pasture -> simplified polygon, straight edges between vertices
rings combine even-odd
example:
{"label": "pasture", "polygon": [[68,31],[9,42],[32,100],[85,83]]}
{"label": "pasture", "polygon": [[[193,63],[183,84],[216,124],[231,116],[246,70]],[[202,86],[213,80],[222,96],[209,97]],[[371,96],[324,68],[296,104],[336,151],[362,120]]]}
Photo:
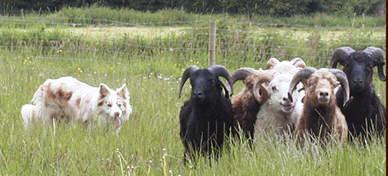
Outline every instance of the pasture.
{"label": "pasture", "polygon": [[[70,9],[52,15],[17,17],[0,16],[0,132],[0,175],[386,175],[386,156],[385,139],[376,137],[364,146],[357,142],[340,145],[333,143],[325,148],[312,144],[298,150],[293,140],[281,141],[271,136],[258,136],[253,149],[248,148],[247,141],[235,141],[219,161],[210,166],[202,159],[195,165],[183,166],[183,146],[179,137],[179,108],[188,97],[190,91],[189,86],[185,86],[183,98],[178,99],[178,88],[180,75],[186,67],[195,64],[203,67],[207,65],[208,21],[212,16],[192,17],[188,14],[184,14],[185,18],[171,20],[202,19],[174,25],[172,20],[162,25],[145,25],[140,21],[157,24],[158,17],[148,13],[143,15],[153,20],[142,19],[132,22],[135,26],[124,25],[126,19],[119,19],[124,23],[97,23],[67,18],[53,18],[70,13],[82,13]],[[335,48],[346,45],[361,49],[371,45],[385,49],[386,31],[376,18],[364,23],[362,19],[354,19],[356,25],[342,24],[315,27],[295,20],[290,27],[261,26],[243,22],[234,23],[238,17],[226,17],[214,16],[217,21],[217,63],[225,66],[232,72],[241,67],[261,68],[271,56],[282,60],[301,56],[309,66],[328,67],[332,52]],[[128,122],[124,126],[118,136],[112,130],[94,126],[89,129],[83,128],[81,124],[57,124],[49,128],[23,129],[20,111],[21,106],[29,102],[38,86],[49,78],[55,78],[66,75],[72,76],[95,86],[102,82],[115,88],[126,82],[129,89],[133,111]],[[386,104],[385,83],[378,80],[375,70],[374,84],[382,101]],[[243,84],[239,83],[234,92],[236,95],[241,89]],[[273,21],[283,22],[288,20],[274,18]],[[271,20],[264,18],[262,20],[269,24]],[[377,21],[375,25],[369,21]]]}

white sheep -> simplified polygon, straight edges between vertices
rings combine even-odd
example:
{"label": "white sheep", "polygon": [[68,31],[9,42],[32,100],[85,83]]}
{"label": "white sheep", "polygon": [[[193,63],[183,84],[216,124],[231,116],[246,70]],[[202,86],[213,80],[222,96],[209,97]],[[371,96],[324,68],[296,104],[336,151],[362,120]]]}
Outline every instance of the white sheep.
{"label": "white sheep", "polygon": [[[268,98],[264,101],[258,114],[257,115],[257,120],[255,124],[255,134],[264,132],[273,133],[280,135],[286,134],[293,130],[298,118],[302,112],[303,106],[302,99],[304,95],[304,91],[295,91],[291,97],[289,96],[288,91],[289,85],[291,82],[293,76],[301,69],[305,67],[305,64],[302,59],[296,58],[290,61],[283,61],[281,62],[275,58],[271,58],[267,64],[267,68],[275,71],[273,79],[269,82],[268,86],[261,84],[261,90],[266,94]],[[300,88],[302,87],[300,84]]]}

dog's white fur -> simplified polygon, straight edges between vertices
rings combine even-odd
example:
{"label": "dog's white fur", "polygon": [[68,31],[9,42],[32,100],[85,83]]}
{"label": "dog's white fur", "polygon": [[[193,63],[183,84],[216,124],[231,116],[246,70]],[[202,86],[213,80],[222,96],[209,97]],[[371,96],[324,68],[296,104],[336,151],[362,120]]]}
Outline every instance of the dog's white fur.
{"label": "dog's white fur", "polygon": [[84,83],[72,77],[63,77],[56,79],[48,79],[36,91],[30,104],[23,105],[21,110],[24,126],[26,127],[30,126],[32,121],[41,121],[46,124],[51,124],[53,120],[79,121],[89,125],[93,117],[97,117],[100,122],[109,123],[113,123],[115,129],[119,131],[123,124],[128,120],[132,110],[129,100],[130,99],[128,90],[125,84],[116,90],[110,89],[106,84],[100,84],[99,87],[94,87]]}

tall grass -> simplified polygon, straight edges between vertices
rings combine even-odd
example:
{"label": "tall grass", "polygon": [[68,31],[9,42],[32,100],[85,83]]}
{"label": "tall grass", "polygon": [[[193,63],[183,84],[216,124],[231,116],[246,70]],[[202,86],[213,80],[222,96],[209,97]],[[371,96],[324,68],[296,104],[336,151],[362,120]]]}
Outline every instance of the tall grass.
{"label": "tall grass", "polygon": [[[46,58],[35,56],[40,52],[30,48],[10,51],[1,49],[0,55],[1,61],[0,78],[1,86],[0,105],[1,109],[0,128],[2,132],[0,136],[0,174],[5,175],[9,174],[24,175],[126,175],[130,173],[137,175],[243,175],[251,174],[278,175],[326,175],[330,174],[341,175],[380,175],[385,174],[385,147],[383,138],[375,138],[365,146],[358,144],[348,144],[340,146],[334,144],[324,149],[319,146],[312,145],[303,150],[297,149],[292,141],[283,142],[269,136],[258,136],[254,149],[250,150],[245,141],[240,144],[232,145],[231,149],[225,152],[222,158],[211,167],[203,159],[195,166],[186,166],[182,165],[183,147],[179,138],[178,111],[185,98],[177,99],[178,78],[181,72],[172,58],[158,56],[145,60],[137,56],[111,55],[110,57],[88,53],[66,53],[61,57],[57,58],[50,55]],[[124,126],[120,134],[116,135],[111,131],[107,131],[102,128],[94,127],[89,130],[85,129],[79,124],[70,125],[60,124],[53,128],[43,128],[39,126],[29,130],[23,129],[19,112],[21,105],[27,103],[38,86],[47,78],[54,78],[66,75],[71,75],[93,85],[103,82],[117,88],[121,83],[126,82],[130,90],[131,100],[134,110],[130,120]],[[185,88],[185,97],[188,96],[189,88]],[[185,61],[184,65],[188,65],[190,61]]]}

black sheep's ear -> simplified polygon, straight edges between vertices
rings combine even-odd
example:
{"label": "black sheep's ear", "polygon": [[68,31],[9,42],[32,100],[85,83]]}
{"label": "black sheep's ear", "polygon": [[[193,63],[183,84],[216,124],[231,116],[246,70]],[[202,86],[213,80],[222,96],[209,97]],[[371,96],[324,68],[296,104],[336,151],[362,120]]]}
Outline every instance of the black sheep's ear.
{"label": "black sheep's ear", "polygon": [[230,95],[229,96],[229,91],[228,90],[225,86],[221,81],[219,81],[221,86],[224,91],[225,97],[229,99]]}
{"label": "black sheep's ear", "polygon": [[228,71],[224,66],[218,65],[213,65],[209,67],[208,70],[216,76],[218,77],[222,77],[226,79],[228,88],[229,88],[230,92],[230,97],[233,93],[233,89],[231,81],[231,77]]}

